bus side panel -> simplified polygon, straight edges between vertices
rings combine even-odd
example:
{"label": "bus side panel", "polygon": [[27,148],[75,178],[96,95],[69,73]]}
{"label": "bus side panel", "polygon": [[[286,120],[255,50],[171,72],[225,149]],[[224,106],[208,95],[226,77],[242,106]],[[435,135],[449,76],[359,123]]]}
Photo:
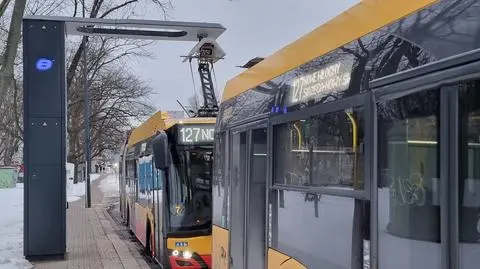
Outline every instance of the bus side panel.
{"label": "bus side panel", "polygon": [[144,207],[137,203],[135,203],[135,227],[134,231],[136,236],[143,246],[146,246],[147,240],[146,236],[147,218],[147,211]]}
{"label": "bus side panel", "polygon": [[[182,238],[167,238],[167,245],[168,253],[171,269],[181,269],[185,268],[194,269],[204,269],[206,265],[208,268],[212,268],[211,264],[212,236],[198,236],[200,237]],[[184,258],[183,255],[185,252],[190,252],[193,256],[190,258]],[[177,255],[173,254],[178,251]]]}
{"label": "bus side panel", "polygon": [[228,254],[229,248],[228,250],[229,242],[229,231],[225,229],[215,225],[213,225],[212,233],[213,243],[212,259],[213,261],[213,269],[228,269]]}
{"label": "bus side panel", "polygon": [[281,253],[273,249],[269,248],[268,251],[268,269],[314,269],[312,268],[307,268],[299,262],[295,260],[295,259],[291,257]]}

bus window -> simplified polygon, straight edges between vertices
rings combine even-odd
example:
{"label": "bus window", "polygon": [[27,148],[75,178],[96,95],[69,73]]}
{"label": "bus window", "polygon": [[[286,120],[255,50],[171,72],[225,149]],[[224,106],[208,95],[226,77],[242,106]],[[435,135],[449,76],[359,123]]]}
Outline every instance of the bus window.
{"label": "bus window", "polygon": [[[308,268],[317,268],[320,263],[326,268],[362,268],[368,264],[369,250],[369,220],[370,203],[350,197],[339,197],[331,195],[307,193],[283,189],[274,191],[270,212],[271,216],[269,231],[269,246],[293,258]],[[363,189],[363,152],[361,148],[364,139],[363,130],[363,110],[360,106],[354,108],[317,115],[288,123],[274,126],[274,184],[287,188],[291,186],[304,186],[343,188],[348,190]]]}
{"label": "bus window", "polygon": [[311,155],[309,151],[310,146],[308,134],[302,133],[303,127],[306,126],[302,121],[295,121],[284,124],[278,125],[274,127],[275,159],[275,171],[276,176],[274,182],[279,184],[292,185],[310,185],[310,157]]}
{"label": "bus window", "polygon": [[213,212],[213,222],[214,224],[224,228],[228,228],[227,215],[227,207],[228,191],[226,171],[225,171],[227,155],[226,140],[226,133],[216,134],[217,138],[215,140],[215,151],[213,163],[214,163],[214,178],[212,183]]}
{"label": "bus window", "polygon": [[[283,190],[276,190],[277,194],[276,208],[272,217],[273,222],[277,226],[273,235],[272,247],[277,250],[288,255],[309,268],[328,268],[364,268],[363,255],[353,256],[352,249],[358,254],[356,247],[360,245],[366,244],[365,231],[370,227],[354,227],[354,222],[360,225],[366,223],[369,215],[360,212],[357,207],[364,202],[357,203],[354,198],[325,195],[314,195],[313,199],[305,200],[305,193]],[[360,218],[358,223],[355,218]]]}
{"label": "bus window", "polygon": [[129,160],[127,161],[126,162],[126,168],[127,186],[127,191],[129,195],[132,195],[133,188],[135,180],[135,164],[134,160]]}
{"label": "bus window", "polygon": [[139,198],[139,165],[138,160],[134,160],[135,165],[134,166],[134,188],[135,202],[138,202]]}
{"label": "bus window", "polygon": [[379,175],[378,197],[379,255],[379,268],[409,268],[413,269],[441,267],[439,180],[439,151],[438,147],[439,109],[439,90],[428,90],[405,96],[378,104],[378,147]]}
{"label": "bus window", "polygon": [[344,111],[338,111],[316,116],[311,119],[311,128],[314,135],[311,140],[312,164],[312,185],[319,186],[330,186],[346,188],[364,189],[363,170],[363,152],[360,148],[364,141],[363,126],[363,109],[359,108],[355,108]]}
{"label": "bus window", "polygon": [[211,181],[212,177],[211,172],[212,171],[213,153],[211,147],[202,147],[198,146],[185,149],[177,149],[172,155],[173,165],[170,170],[170,175],[168,183],[169,199],[168,198],[170,212],[169,221],[171,232],[193,231],[203,229],[210,229],[212,222],[212,213],[211,196],[212,186]]}
{"label": "bus window", "polygon": [[299,120],[276,126],[274,131],[275,147],[275,162],[276,172],[275,183],[280,184],[304,186],[340,187],[350,189],[364,189],[363,170],[363,152],[362,147],[364,140],[363,127],[364,123],[363,116],[363,108],[356,108],[317,115],[303,120]]}
{"label": "bus window", "polygon": [[162,189],[163,179],[162,180],[163,173],[161,174],[159,170],[155,168],[155,164],[153,158],[151,164],[151,165],[153,181],[153,189],[156,190],[160,190]]}
{"label": "bus window", "polygon": [[459,200],[460,264],[461,269],[477,268],[480,261],[478,254],[480,250],[480,143],[480,80],[466,83],[460,85],[459,100],[460,119],[459,130],[460,143],[459,160],[460,167],[459,168]]}

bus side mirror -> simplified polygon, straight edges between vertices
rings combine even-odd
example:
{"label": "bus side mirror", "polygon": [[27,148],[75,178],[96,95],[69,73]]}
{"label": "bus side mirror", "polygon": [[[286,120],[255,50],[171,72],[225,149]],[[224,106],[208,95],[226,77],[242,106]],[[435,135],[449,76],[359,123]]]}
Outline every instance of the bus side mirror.
{"label": "bus side mirror", "polygon": [[158,169],[163,170],[167,170],[170,165],[170,160],[168,152],[168,138],[165,132],[160,132],[154,139],[152,144],[155,163],[155,167]]}

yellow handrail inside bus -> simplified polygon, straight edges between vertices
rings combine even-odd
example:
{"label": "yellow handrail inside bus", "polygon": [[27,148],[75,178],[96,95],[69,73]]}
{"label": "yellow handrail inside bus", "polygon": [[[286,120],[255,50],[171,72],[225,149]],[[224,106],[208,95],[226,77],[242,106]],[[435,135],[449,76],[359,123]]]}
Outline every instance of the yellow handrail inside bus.
{"label": "yellow handrail inside bus", "polygon": [[348,117],[352,125],[352,137],[353,135],[352,142],[353,152],[357,153],[356,152],[358,142],[357,133],[357,125],[355,120],[351,112],[346,112],[346,114]]}
{"label": "yellow handrail inside bus", "polygon": [[353,177],[354,189],[358,188],[359,187],[359,183],[357,177],[357,148],[358,142],[357,131],[358,133],[357,124],[355,119],[352,115],[352,112],[346,112],[346,114],[350,121],[352,125],[352,147],[354,155],[354,162]]}
{"label": "yellow handrail inside bus", "polygon": [[[356,121],[352,114],[352,112],[346,112],[346,114],[348,118],[352,125],[352,151],[354,154],[354,169],[353,173],[354,185],[356,187],[358,187],[357,173],[357,158],[358,136],[358,129]],[[296,123],[293,123],[293,126],[298,134],[298,149],[296,150],[291,150],[295,152],[300,152],[305,150],[302,150],[302,135],[300,130]],[[293,130],[291,130],[291,135],[293,139]],[[321,151],[316,150],[313,150],[313,152],[319,152]]]}
{"label": "yellow handrail inside bus", "polygon": [[296,123],[293,123],[293,125],[296,130],[298,134],[298,149],[301,149],[302,141],[302,136],[299,128],[297,127]]}

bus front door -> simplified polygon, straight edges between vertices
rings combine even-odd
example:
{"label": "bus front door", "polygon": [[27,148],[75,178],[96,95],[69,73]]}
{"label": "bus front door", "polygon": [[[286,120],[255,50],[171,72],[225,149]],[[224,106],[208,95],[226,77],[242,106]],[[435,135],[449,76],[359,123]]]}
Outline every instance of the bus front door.
{"label": "bus front door", "polygon": [[240,131],[233,131],[231,135],[230,154],[231,196],[230,210],[231,214],[230,231],[230,269],[256,269],[265,268],[266,246],[266,209],[267,153],[267,129],[266,124],[255,124],[253,128],[244,128]]}

